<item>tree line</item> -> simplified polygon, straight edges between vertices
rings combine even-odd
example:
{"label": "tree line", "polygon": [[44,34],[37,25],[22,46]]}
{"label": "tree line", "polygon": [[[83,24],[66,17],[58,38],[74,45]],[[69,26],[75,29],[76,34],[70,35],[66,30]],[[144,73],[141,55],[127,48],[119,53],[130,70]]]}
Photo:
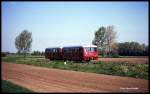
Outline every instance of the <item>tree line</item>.
{"label": "tree line", "polygon": [[137,43],[139,42],[125,42],[123,43],[118,43],[118,54],[124,56],[148,56],[149,51],[147,50],[149,50],[148,47],[149,49],[148,45]]}
{"label": "tree line", "polygon": [[45,52],[38,51],[34,51],[30,54],[32,55],[39,56],[44,56],[45,54]]}

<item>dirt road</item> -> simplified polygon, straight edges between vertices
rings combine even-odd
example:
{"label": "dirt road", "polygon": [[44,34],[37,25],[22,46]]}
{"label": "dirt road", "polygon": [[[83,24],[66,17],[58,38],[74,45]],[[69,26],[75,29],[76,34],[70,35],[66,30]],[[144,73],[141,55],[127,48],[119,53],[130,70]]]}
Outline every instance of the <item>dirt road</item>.
{"label": "dirt road", "polygon": [[99,58],[98,61],[107,62],[125,62],[130,63],[143,64],[148,64],[149,63],[148,58],[149,57],[132,57],[130,58]]}
{"label": "dirt road", "polygon": [[10,81],[14,83],[32,90],[38,92],[148,92],[148,80],[138,79],[127,77],[123,77],[106,75],[100,74],[90,73],[71,71],[55,69],[52,69],[37,67],[29,65],[17,64],[2,62],[2,79]]}

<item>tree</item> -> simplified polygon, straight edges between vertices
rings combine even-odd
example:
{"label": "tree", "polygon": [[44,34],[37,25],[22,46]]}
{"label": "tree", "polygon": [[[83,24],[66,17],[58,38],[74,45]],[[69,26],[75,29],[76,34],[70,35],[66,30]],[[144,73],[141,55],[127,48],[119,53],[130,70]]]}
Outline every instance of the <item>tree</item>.
{"label": "tree", "polygon": [[106,36],[106,28],[102,26],[102,27],[99,28],[95,33],[95,37],[93,41],[92,40],[92,44],[97,45],[99,52],[100,50],[102,54],[105,50],[105,46]]}
{"label": "tree", "polygon": [[145,52],[144,50],[145,55],[147,55],[148,57],[149,53],[149,46],[148,44],[145,48]]}
{"label": "tree", "polygon": [[118,55],[118,43],[113,43],[111,47],[111,49],[112,49],[110,53],[112,54],[110,55]]}
{"label": "tree", "polygon": [[92,40],[92,44],[99,46],[98,47],[98,49],[101,53],[102,54],[104,55],[106,53],[110,54],[110,53],[114,51],[112,50],[117,50],[117,45],[115,44],[116,32],[114,31],[114,27],[113,26],[109,26],[106,28],[102,26],[103,27],[101,27],[95,32],[95,36],[93,42]]}
{"label": "tree", "polygon": [[109,56],[113,50],[114,47],[115,51],[117,47],[116,46],[118,45],[115,45],[116,32],[114,30],[114,26],[108,26],[106,29],[106,51]]}
{"label": "tree", "polygon": [[17,49],[19,54],[22,53],[24,54],[24,59],[28,51],[29,52],[31,49],[32,37],[32,33],[27,31],[27,30],[22,31],[24,32],[20,32],[22,33],[18,35],[15,40],[15,45]]}

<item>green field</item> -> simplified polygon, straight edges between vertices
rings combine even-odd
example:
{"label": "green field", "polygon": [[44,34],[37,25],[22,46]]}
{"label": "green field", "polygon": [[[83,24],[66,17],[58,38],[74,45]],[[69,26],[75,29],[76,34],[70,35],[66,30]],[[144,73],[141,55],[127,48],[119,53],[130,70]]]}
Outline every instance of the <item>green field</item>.
{"label": "green field", "polygon": [[131,64],[127,63],[113,62],[106,63],[102,62],[98,62],[94,64],[91,62],[88,63],[84,62],[79,62],[67,61],[66,65],[65,63],[64,65],[64,61],[58,60],[52,61],[48,61],[50,60],[40,57],[38,59],[37,55],[36,57],[32,56],[28,57],[24,60],[23,56],[10,56],[12,55],[6,57],[2,57],[2,61],[10,62],[11,63],[15,63],[31,65],[44,67],[51,68],[55,68],[59,69],[70,70],[86,72],[90,72],[94,73],[103,74],[113,75],[122,76],[138,78],[145,79],[149,79],[148,77],[149,71],[148,69],[149,65],[147,64]]}
{"label": "green field", "polygon": [[25,88],[14,84],[8,81],[4,80],[2,80],[2,92],[5,93],[31,93],[34,92]]}

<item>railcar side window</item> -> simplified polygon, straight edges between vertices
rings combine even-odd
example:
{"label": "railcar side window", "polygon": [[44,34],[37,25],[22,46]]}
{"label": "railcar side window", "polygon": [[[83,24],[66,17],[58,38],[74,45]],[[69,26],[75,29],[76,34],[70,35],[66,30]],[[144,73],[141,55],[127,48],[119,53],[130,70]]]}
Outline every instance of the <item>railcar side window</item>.
{"label": "railcar side window", "polygon": [[66,48],[65,47],[64,52],[69,53],[75,52],[79,52],[79,48]]}
{"label": "railcar side window", "polygon": [[69,48],[65,48],[67,49],[64,49],[64,52],[68,53],[69,52]]}
{"label": "railcar side window", "polygon": [[79,52],[79,48],[75,48],[74,52],[75,50],[75,52]]}

